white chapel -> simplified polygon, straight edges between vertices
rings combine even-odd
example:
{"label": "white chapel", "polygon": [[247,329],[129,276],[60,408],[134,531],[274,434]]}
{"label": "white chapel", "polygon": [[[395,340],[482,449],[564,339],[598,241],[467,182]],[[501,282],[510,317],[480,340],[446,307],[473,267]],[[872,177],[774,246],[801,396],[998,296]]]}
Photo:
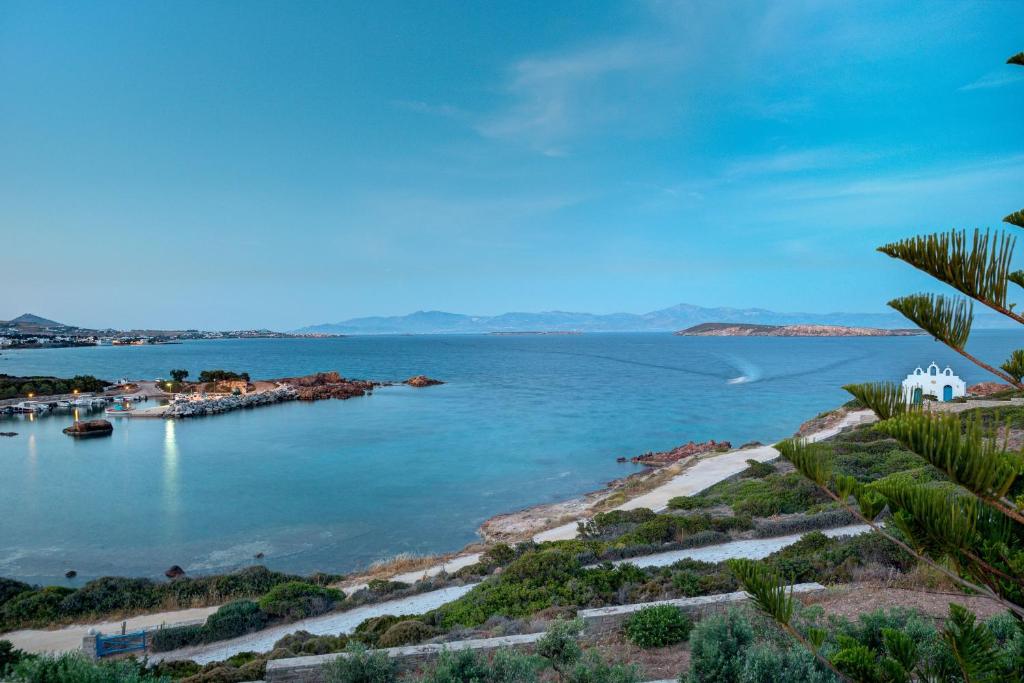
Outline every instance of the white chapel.
{"label": "white chapel", "polygon": [[925,396],[932,396],[941,401],[948,401],[966,395],[966,382],[955,375],[950,367],[940,370],[938,365],[933,362],[924,370],[919,366],[903,380],[902,385],[904,395],[908,402],[921,403]]}

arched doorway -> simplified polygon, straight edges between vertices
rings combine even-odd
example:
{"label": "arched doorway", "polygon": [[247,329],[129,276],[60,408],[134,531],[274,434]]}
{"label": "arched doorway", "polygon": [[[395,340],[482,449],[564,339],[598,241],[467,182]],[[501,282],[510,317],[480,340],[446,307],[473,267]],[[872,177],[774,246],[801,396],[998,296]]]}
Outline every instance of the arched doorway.
{"label": "arched doorway", "polygon": [[914,404],[918,404],[922,403],[922,398],[923,394],[922,390],[919,386],[918,388],[913,389],[912,400]]}
{"label": "arched doorway", "polygon": [[953,387],[950,385],[944,385],[943,390],[942,401],[951,401],[953,398]]}

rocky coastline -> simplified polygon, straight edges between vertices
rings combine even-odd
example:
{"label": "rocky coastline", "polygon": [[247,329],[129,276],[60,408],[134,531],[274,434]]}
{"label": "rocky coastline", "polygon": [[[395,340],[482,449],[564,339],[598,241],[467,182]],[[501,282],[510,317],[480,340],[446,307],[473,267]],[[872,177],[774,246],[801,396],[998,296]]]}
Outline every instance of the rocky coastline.
{"label": "rocky coastline", "polygon": [[218,414],[244,408],[251,408],[291,400],[295,400],[298,396],[298,392],[292,386],[281,386],[274,389],[246,394],[219,396],[193,399],[187,398],[177,398],[170,403],[163,417],[171,419],[194,417]]}
{"label": "rocky coastline", "polygon": [[[165,418],[173,419],[213,415],[248,408],[295,400],[302,401],[314,401],[332,399],[343,400],[372,394],[374,389],[386,386],[394,386],[393,382],[351,379],[343,377],[336,370],[295,377],[280,378],[260,383],[273,384],[273,388],[236,394],[201,397],[181,397],[173,399],[161,416]],[[414,387],[424,387],[438,385],[444,382],[418,374],[402,383]]]}
{"label": "rocky coastline", "polygon": [[660,467],[677,462],[682,459],[710,452],[723,452],[732,450],[732,444],[728,441],[717,442],[713,439],[705,442],[689,442],[666,451],[656,452],[649,452],[629,458],[623,457],[617,458],[617,462],[627,462],[654,467]]}

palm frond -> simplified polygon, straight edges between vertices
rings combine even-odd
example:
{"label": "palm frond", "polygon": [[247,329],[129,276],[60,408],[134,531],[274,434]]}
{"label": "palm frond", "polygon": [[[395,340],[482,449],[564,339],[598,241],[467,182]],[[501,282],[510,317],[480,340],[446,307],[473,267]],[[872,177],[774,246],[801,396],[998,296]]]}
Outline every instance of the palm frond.
{"label": "palm frond", "polygon": [[882,494],[888,501],[890,509],[894,512],[893,522],[931,556],[937,559],[947,555],[952,559],[958,559],[963,548],[972,548],[977,540],[976,525],[978,517],[978,505],[977,498],[957,492],[949,488],[921,485],[906,477],[889,477],[873,483],[869,486]]}
{"label": "palm frond", "polygon": [[1004,222],[1014,225],[1018,227],[1024,227],[1024,209],[1023,209],[1010,214],[1003,219]]}
{"label": "palm frond", "polygon": [[906,399],[905,393],[899,384],[892,382],[876,382],[844,385],[843,389],[848,392],[877,415],[880,420],[885,420],[907,411],[910,404]]}
{"label": "palm frond", "polygon": [[973,322],[973,304],[967,299],[953,298],[935,294],[915,294],[891,300],[888,304],[935,338],[957,350],[963,350],[968,340]]}
{"label": "palm frond", "polygon": [[982,302],[1006,309],[1007,277],[1015,241],[1014,237],[999,230],[992,234],[987,229],[984,233],[976,229],[970,241],[966,231],[954,230],[944,233],[911,237],[879,247],[878,251],[903,261],[950,285],[965,294]]}
{"label": "palm frond", "polygon": [[775,445],[782,456],[788,460],[807,478],[822,488],[827,488],[832,476],[832,470],[830,454],[827,449],[819,444],[808,442],[802,439],[787,439]]}
{"label": "palm frond", "polygon": [[986,500],[995,500],[1005,496],[1020,473],[1024,471],[1024,456],[1002,450],[994,435],[987,435],[978,419],[968,421],[965,430],[958,415],[948,414],[940,415],[915,411],[883,421],[876,426],[878,430],[898,440],[907,448],[947,474],[951,480]]}
{"label": "palm frond", "polygon": [[977,623],[975,615],[958,604],[950,604],[950,615],[942,634],[943,640],[947,643],[965,683],[994,683],[1000,679],[999,652],[994,634],[983,624]]}
{"label": "palm frond", "polygon": [[727,562],[730,569],[756,606],[763,612],[781,624],[788,625],[792,617],[794,606],[792,589],[787,593],[784,579],[780,573],[757,561],[746,559],[732,559]]}
{"label": "palm frond", "polygon": [[1024,376],[1024,349],[1018,349],[1013,351],[1008,359],[1000,367],[1009,375],[1019,382]]}
{"label": "palm frond", "polygon": [[1014,283],[1019,286],[1024,287],[1024,270],[1017,270],[1009,273],[1007,277],[1009,281]]}

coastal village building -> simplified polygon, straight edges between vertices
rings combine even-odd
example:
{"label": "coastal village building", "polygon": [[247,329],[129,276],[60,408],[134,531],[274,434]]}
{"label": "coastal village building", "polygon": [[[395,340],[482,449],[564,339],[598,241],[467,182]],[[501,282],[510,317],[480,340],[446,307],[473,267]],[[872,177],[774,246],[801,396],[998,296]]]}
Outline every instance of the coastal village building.
{"label": "coastal village building", "polygon": [[966,395],[966,382],[955,375],[949,366],[940,371],[939,366],[934,362],[924,370],[919,366],[903,380],[902,385],[904,395],[910,403],[921,403],[925,396],[932,396],[941,401],[949,401]]}

